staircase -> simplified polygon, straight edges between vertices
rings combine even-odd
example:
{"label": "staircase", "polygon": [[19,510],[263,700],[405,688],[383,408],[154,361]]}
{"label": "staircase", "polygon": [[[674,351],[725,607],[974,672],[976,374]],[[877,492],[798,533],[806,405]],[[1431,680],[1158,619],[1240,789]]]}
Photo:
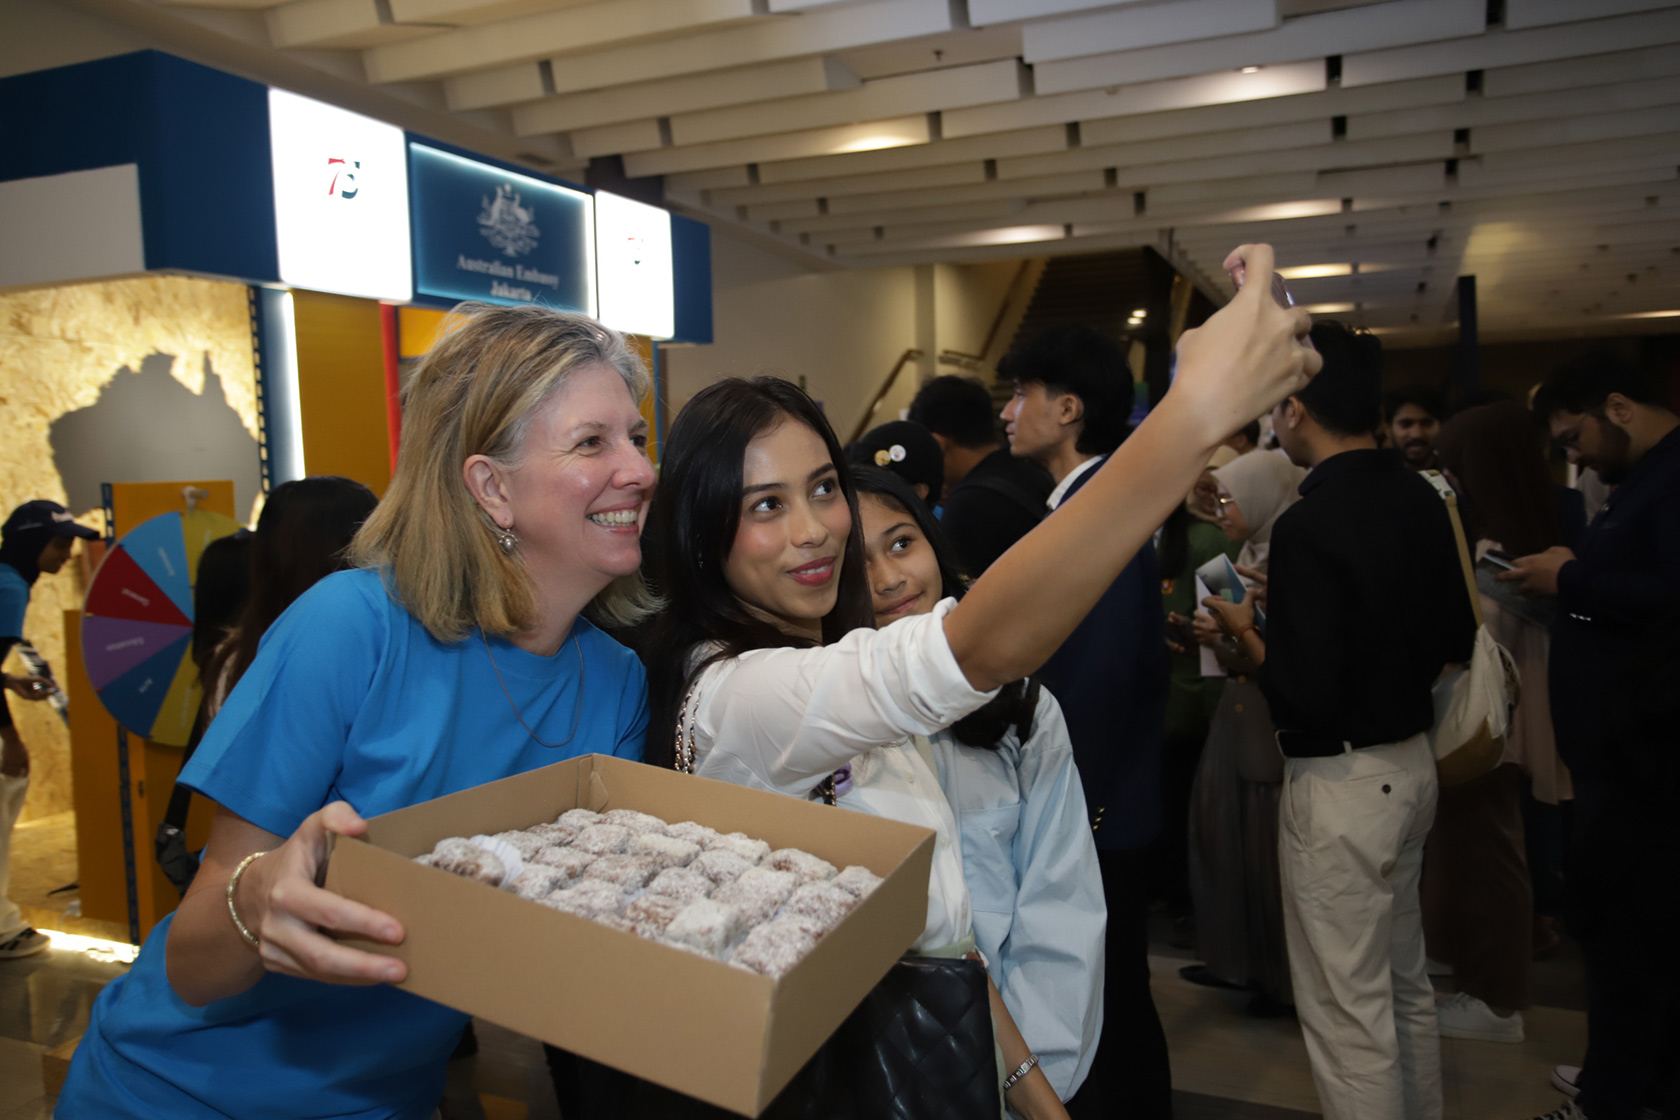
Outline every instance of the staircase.
{"label": "staircase", "polygon": [[[1159,339],[1164,343],[1174,269],[1150,247],[1141,247],[1117,251],[1054,257],[1047,262],[1009,347],[1019,347],[1046,330],[1067,325],[1086,325],[1117,340],[1124,349],[1134,338],[1151,345]],[[1006,382],[992,385],[993,398],[1002,406],[1013,389]],[[1138,308],[1147,312],[1141,325],[1133,327],[1127,321]]]}

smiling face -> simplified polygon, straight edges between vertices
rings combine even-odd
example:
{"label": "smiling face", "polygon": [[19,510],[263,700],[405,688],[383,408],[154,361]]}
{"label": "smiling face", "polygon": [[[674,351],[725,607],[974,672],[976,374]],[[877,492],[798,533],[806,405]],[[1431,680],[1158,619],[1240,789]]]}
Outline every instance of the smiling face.
{"label": "smiling face", "polygon": [[1238,505],[1224,486],[1216,483],[1218,509],[1217,522],[1230,540],[1240,542],[1248,540],[1253,532]]}
{"label": "smiling face", "polygon": [[562,386],[530,419],[517,463],[499,469],[479,455],[468,460],[466,470],[470,487],[476,475],[489,489],[473,491],[497,525],[512,530],[519,539],[518,554],[541,590],[591,597],[614,579],[635,572],[641,563],[640,519],[653,490],[654,472],[646,453],[647,426],[620,375],[608,365],[596,363],[574,370]]}
{"label": "smiling face", "polygon": [[842,556],[852,527],[850,510],[834,463],[822,438],[806,424],[786,418],[750,441],[743,459],[740,521],[724,567],[724,577],[735,597],[788,633],[820,639],[822,619],[834,609],[837,600]]}
{"label": "smiling face", "polygon": [[1440,426],[1438,419],[1418,405],[1408,403],[1396,409],[1389,426],[1389,434],[1394,447],[1401,452],[1408,464],[1414,467],[1422,467],[1430,462],[1434,454]]}
{"label": "smiling face", "polygon": [[914,518],[875,494],[861,494],[859,500],[860,521],[876,625],[881,628],[898,619],[931,612],[944,593],[938,562],[933,547],[919,529]]}

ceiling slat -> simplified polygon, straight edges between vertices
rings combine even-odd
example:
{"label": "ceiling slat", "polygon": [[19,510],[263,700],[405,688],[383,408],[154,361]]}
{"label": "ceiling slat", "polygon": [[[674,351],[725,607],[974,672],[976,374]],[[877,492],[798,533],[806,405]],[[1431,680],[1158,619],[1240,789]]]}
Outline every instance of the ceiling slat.
{"label": "ceiling slat", "polygon": [[780,159],[790,159],[842,152],[927,143],[933,138],[926,114],[794,133],[625,155],[624,162],[627,175],[638,177]]}
{"label": "ceiling slat", "polygon": [[363,62],[370,82],[381,83],[440,77],[461,71],[541,58],[544,54],[592,50],[639,38],[675,34],[712,24],[753,19],[754,0],[605,0],[599,3],[548,11],[485,25],[455,29],[418,41],[373,48],[363,53]]}
{"label": "ceiling slat", "polygon": [[869,120],[912,112],[930,112],[1011,100],[1021,96],[1023,76],[1018,62],[1009,60],[870,81],[848,91],[777,100],[758,100],[751,104],[675,115],[670,120],[674,144],[688,145]]}
{"label": "ceiling slat", "polygon": [[1252,74],[1228,71],[1160,81],[1140,83],[1059,96],[1040,96],[1013,103],[949,112],[944,121],[946,134],[955,137],[1055,123],[1149,113],[1270,98],[1320,91],[1326,88],[1325,69],[1320,61],[1268,68]]}
{"label": "ceiling slat", "polygon": [[842,60],[832,56],[812,56],[762,65],[614,87],[591,92],[567,94],[513,108],[514,130],[523,135],[629,122],[685,112],[859,87],[861,81]]}
{"label": "ceiling slat", "polygon": [[794,16],[757,20],[745,26],[684,37],[680,40],[598,50],[554,60],[555,93],[574,92],[630,83],[653,73],[669,77],[837,51],[953,30],[951,10],[945,0],[878,0]]}
{"label": "ceiling slat", "polygon": [[1386,3],[1295,18],[1271,31],[1140,51],[1127,51],[1058,61],[1034,59],[1036,88],[1043,94],[1104,87],[1116,84],[1176,77],[1217,70],[1295,62],[1341,54],[1454,38],[1479,33],[1485,25],[1485,8],[1471,0],[1392,0]]}
{"label": "ceiling slat", "polygon": [[1253,32],[1268,31],[1279,26],[1276,0],[1178,0],[1174,2],[1128,6],[1087,16],[1037,21],[1027,25],[1023,35],[1024,58],[1031,63],[1189,43]]}

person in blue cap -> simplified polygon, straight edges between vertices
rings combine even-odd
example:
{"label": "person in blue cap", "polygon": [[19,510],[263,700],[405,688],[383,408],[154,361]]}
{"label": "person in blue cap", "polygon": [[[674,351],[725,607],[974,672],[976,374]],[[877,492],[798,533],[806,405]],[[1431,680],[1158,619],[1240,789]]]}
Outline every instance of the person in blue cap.
{"label": "person in blue cap", "polygon": [[[16,507],[0,529],[0,661],[23,639],[23,627],[31,592],[38,575],[57,573],[71,557],[76,538],[97,539],[97,531],[76,523],[67,508],[48,500],[33,500]],[[7,703],[0,700],[0,960],[29,956],[47,949],[51,940],[28,925],[17,905],[9,900],[9,850],[11,831],[21,812],[28,788],[29,754],[14,724]],[[56,691],[56,685],[45,676],[1,674],[5,688],[28,700],[41,701]]]}

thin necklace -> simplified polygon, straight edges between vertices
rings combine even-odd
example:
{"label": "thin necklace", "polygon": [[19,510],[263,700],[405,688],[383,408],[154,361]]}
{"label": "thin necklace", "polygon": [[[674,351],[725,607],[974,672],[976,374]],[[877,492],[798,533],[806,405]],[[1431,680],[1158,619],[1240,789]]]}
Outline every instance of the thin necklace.
{"label": "thin necklace", "polygon": [[501,675],[486,635],[480,629],[480,635],[488,657],[506,698],[516,717],[532,739],[544,747],[556,748],[568,745],[576,735],[580,719],[583,695],[585,666],[581,646],[576,639],[575,625],[571,636],[578,655],[579,667],[578,698],[572,722],[571,730],[566,739],[556,743],[547,742],[537,735],[525,720],[517,705],[514,701]]}

